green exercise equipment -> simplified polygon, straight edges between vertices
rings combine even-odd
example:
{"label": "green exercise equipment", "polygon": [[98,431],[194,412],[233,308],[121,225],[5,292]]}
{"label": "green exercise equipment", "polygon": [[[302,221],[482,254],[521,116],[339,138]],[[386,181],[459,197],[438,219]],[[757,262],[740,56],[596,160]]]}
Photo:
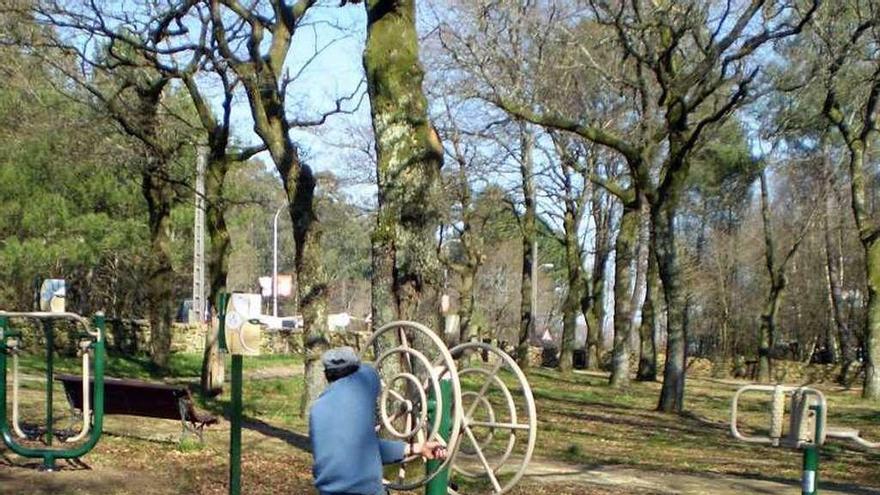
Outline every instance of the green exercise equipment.
{"label": "green exercise equipment", "polygon": [[[92,450],[102,435],[104,404],[105,328],[105,316],[98,312],[91,321],[75,313],[63,312],[0,312],[0,433],[6,446],[19,455],[29,458],[38,458],[43,460],[42,468],[47,471],[55,471],[57,459],[79,458]],[[53,412],[54,358],[56,339],[55,322],[61,320],[72,321],[83,330],[77,336],[79,349],[82,354],[83,394],[82,426],[78,434],[65,438],[58,438],[59,444],[67,447],[56,446],[56,436]],[[46,423],[41,438],[30,438],[21,425],[19,409],[19,397],[20,381],[18,361],[23,345],[23,332],[12,328],[11,320],[38,320],[44,334],[46,367],[45,376]],[[7,405],[8,364],[11,360],[12,366],[12,413],[10,417]],[[34,440],[42,441],[43,446],[31,446]],[[90,356],[94,361],[91,367]]]}

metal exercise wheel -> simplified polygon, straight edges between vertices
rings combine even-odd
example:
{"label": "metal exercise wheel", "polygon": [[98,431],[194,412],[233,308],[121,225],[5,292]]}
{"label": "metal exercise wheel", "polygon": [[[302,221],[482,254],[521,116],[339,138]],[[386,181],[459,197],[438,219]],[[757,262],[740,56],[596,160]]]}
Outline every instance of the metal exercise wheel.
{"label": "metal exercise wheel", "polygon": [[[488,478],[493,488],[492,494],[502,494],[514,487],[524,474],[533,454],[537,433],[536,407],[530,386],[524,373],[510,356],[496,347],[482,343],[464,343],[452,349],[451,353],[460,362],[459,377],[465,390],[462,394],[463,421],[456,451],[452,453],[454,472],[469,478]],[[458,494],[450,488],[449,494]]]}
{"label": "metal exercise wheel", "polygon": [[459,436],[463,415],[460,384],[455,361],[442,340],[429,328],[418,323],[406,321],[394,321],[376,330],[365,344],[362,351],[362,360],[369,363],[371,354],[376,356],[372,363],[380,377],[382,388],[379,399],[379,422],[378,429],[381,436],[390,437],[413,444],[431,441],[445,443],[439,432],[442,419],[439,414],[430,419],[428,412],[429,406],[443,410],[440,381],[449,380],[452,389],[450,441],[447,445],[449,456],[433,474],[426,474],[424,462],[420,456],[410,456],[399,463],[396,475],[388,484],[389,488],[396,490],[411,490],[427,483],[450,464],[453,458],[455,441]]}

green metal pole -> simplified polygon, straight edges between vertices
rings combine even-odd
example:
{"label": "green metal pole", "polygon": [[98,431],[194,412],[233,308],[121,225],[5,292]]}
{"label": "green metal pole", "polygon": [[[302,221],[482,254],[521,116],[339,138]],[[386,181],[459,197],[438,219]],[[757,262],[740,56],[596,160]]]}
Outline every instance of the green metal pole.
{"label": "green metal pole", "polygon": [[[231,422],[230,435],[229,495],[240,495],[241,491],[241,436],[243,360],[241,355],[232,355],[231,382],[231,409],[230,418]],[[220,293],[218,304],[218,330],[219,346],[222,352],[228,352],[228,345],[225,338],[225,323],[227,304],[229,300],[228,294]]]}
{"label": "green metal pole", "polygon": [[818,494],[817,472],[818,472],[818,447],[811,445],[804,448],[803,456],[802,491],[802,495],[814,495]]}
{"label": "green metal pole", "polygon": [[242,405],[242,373],[243,363],[241,355],[236,354],[232,355],[231,387],[232,401],[230,443],[230,486],[229,491],[230,495],[239,495],[241,486],[241,427]]}
{"label": "green metal pole", "polygon": [[[53,412],[53,390],[54,360],[54,327],[51,320],[45,320],[43,324],[46,339],[46,417],[47,427],[45,435],[46,445],[51,446],[53,442],[54,423]],[[54,470],[54,461],[51,457],[47,457],[43,467],[46,470]]]}
{"label": "green metal pole", "polygon": [[[439,430],[439,435],[448,445],[451,427],[452,384],[448,377],[440,380],[441,404],[441,420]],[[449,468],[447,467],[433,477],[427,484],[425,490],[425,495],[446,495],[448,492],[449,472]],[[435,473],[444,462],[440,460],[428,460],[426,466],[427,472],[429,476]],[[429,424],[433,424],[435,415],[438,413],[435,400],[431,397],[428,402],[428,408]]]}
{"label": "green metal pole", "polygon": [[816,418],[815,434],[813,444],[809,445],[804,448],[803,459],[802,484],[802,495],[815,495],[819,494],[818,487],[819,453],[819,443],[821,433],[824,428],[822,421],[822,406],[817,404],[809,408],[815,412]]}
{"label": "green metal pole", "polygon": [[7,414],[7,400],[6,396],[7,382],[7,376],[6,369],[7,363],[6,354],[8,351],[7,343],[8,333],[8,318],[5,316],[0,316],[0,430],[8,429]]}
{"label": "green metal pole", "polygon": [[89,441],[81,447],[81,453],[73,452],[78,456],[90,451],[98,442],[103,430],[104,402],[104,378],[106,358],[106,349],[105,345],[106,337],[106,319],[104,313],[101,312],[94,315],[92,319],[93,324],[98,333],[99,337],[93,345],[94,353],[93,376],[94,374],[93,401],[93,419],[91,437]]}

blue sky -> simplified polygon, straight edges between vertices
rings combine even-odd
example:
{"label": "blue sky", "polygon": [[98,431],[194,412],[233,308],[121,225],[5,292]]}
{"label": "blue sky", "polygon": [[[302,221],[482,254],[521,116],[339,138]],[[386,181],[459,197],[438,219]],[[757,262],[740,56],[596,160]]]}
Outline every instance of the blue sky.
{"label": "blue sky", "polygon": [[[337,98],[352,94],[363,79],[362,55],[366,28],[366,16],[362,4],[338,8],[335,1],[324,6],[314,8],[306,19],[311,23],[297,31],[285,68],[292,74],[303,71],[297,81],[288,89],[287,100],[288,115],[292,118],[314,118],[333,108]],[[351,128],[356,127],[368,128],[370,124],[369,101],[364,95],[357,113],[331,116],[325,125],[318,128],[293,131],[294,140],[302,149],[304,157],[316,171],[331,171],[341,176],[347,176],[351,170],[352,152],[336,145],[351,142]],[[236,99],[233,111],[233,135],[245,144],[256,144],[260,140],[253,130],[252,118],[244,94]],[[369,193],[363,187],[355,187],[354,192],[359,195]],[[346,109],[355,107],[360,95],[346,105]],[[322,49],[321,54],[309,63],[316,49]],[[269,164],[268,156],[259,156]],[[366,88],[362,85],[359,92],[363,93]]]}

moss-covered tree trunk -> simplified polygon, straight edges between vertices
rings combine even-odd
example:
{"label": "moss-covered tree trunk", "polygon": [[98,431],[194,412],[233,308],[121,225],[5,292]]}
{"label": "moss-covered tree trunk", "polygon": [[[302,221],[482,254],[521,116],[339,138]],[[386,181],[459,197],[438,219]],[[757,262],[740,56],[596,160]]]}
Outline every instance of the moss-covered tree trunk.
{"label": "moss-covered tree trunk", "polygon": [[[681,194],[684,189],[689,171],[689,165],[681,152],[685,139],[682,132],[675,132],[671,138],[670,155],[675,158],[666,164],[666,175],[652,200],[651,209],[651,220],[654,236],[658,270],[662,285],[666,307],[667,321],[667,334],[666,357],[658,409],[663,412],[681,413],[684,408],[684,398],[686,377],[687,343],[687,319],[688,309],[680,259],[676,239],[676,220]],[[671,119],[674,123],[671,127],[682,130],[687,128],[687,122]]]}
{"label": "moss-covered tree trunk", "polygon": [[[209,150],[206,171],[205,193],[206,197],[206,215],[209,244],[207,260],[209,281],[208,302],[212,309],[218,302],[220,293],[226,291],[231,241],[225,218],[225,203],[223,195],[225,180],[229,167],[225,154],[225,144],[222,153],[218,150]],[[224,358],[220,352],[218,335],[219,327],[212,324],[207,330],[201,373],[201,383],[202,393],[207,396],[214,396],[221,393],[224,382]]]}
{"label": "moss-covered tree trunk", "polygon": [[759,327],[758,376],[759,381],[766,383],[771,380],[772,370],[771,351],[775,342],[775,323],[783,290],[785,285],[785,276],[777,276],[778,272],[775,256],[775,240],[771,224],[769,209],[769,202],[765,170],[760,175],[761,207],[765,247],[765,255],[766,265],[770,278],[770,285],[767,297],[761,314]]}
{"label": "moss-covered tree trunk", "polygon": [[[210,26],[213,44],[226,67],[233,72],[247,97],[254,129],[268,152],[282,181],[288,203],[295,243],[294,261],[297,278],[297,293],[303,318],[305,347],[304,388],[300,406],[303,414],[323,389],[325,382],[319,358],[327,348],[326,329],[327,279],[321,263],[321,227],[314,209],[315,178],[312,169],[300,159],[298,147],[291,135],[292,129],[301,123],[287,117],[285,101],[290,82],[285,75],[285,62],[290,55],[294,34],[315,1],[289,3],[278,0],[269,1],[274,16],[255,15],[247,9],[228,8],[229,3],[213,0],[207,4],[211,19]],[[238,17],[234,35],[227,29],[230,15]],[[227,106],[231,103],[227,90]],[[223,79],[225,85],[230,83],[230,79]]]}
{"label": "moss-covered tree trunk", "polygon": [[303,408],[317,399],[324,387],[325,380],[320,362],[321,354],[329,348],[326,337],[327,305],[327,278],[323,267],[321,253],[321,239],[323,232],[314,208],[314,197],[316,182],[312,169],[304,163],[292,170],[295,175],[285,180],[285,189],[287,193],[295,243],[294,265],[297,276],[297,292],[299,307],[305,326],[305,399],[301,403]]}
{"label": "moss-covered tree trunk", "polygon": [[614,330],[612,356],[612,370],[610,378],[611,386],[619,388],[628,386],[630,381],[629,372],[631,348],[630,347],[632,327],[632,294],[633,288],[632,271],[638,245],[639,228],[641,220],[641,206],[638,200],[625,202],[615,245],[614,324]]}
{"label": "moss-covered tree trunk", "polygon": [[558,368],[560,372],[567,373],[572,370],[577,316],[580,310],[580,305],[582,297],[583,282],[580,247],[578,240],[579,226],[575,201],[570,195],[572,189],[568,188],[563,222],[564,232],[564,243],[567,279],[567,290],[563,305],[563,329]]}
{"label": "moss-covered tree trunk", "polygon": [[605,316],[605,270],[611,250],[610,240],[610,209],[604,207],[599,188],[595,188],[593,196],[592,213],[595,227],[593,263],[589,281],[585,281],[585,290],[582,295],[581,308],[587,325],[586,354],[586,368],[593,370],[599,369],[601,356],[603,324]]}
{"label": "moss-covered tree trunk", "polygon": [[431,290],[439,278],[439,263],[435,247],[435,235],[439,222],[440,172],[443,154],[442,145],[428,118],[427,103],[422,87],[424,73],[419,61],[414,0],[369,0],[365,2],[367,14],[367,37],[363,63],[366,72],[377,156],[378,202],[377,226],[373,236],[373,259],[372,301],[374,325],[382,324],[392,317],[421,320],[433,325],[437,314]]}
{"label": "moss-covered tree trunk", "polygon": [[[863,398],[880,400],[880,228],[877,224],[870,193],[871,181],[869,171],[865,171],[865,161],[871,157],[870,144],[876,140],[878,125],[878,107],[880,103],[880,72],[874,71],[869,81],[863,106],[856,113],[845,114],[838,98],[836,84],[840,69],[853,61],[849,57],[861,50],[854,50],[835,54],[829,68],[828,88],[822,112],[838,130],[847,146],[851,200],[851,208],[864,254],[867,291],[867,310],[864,340],[865,359],[864,364],[865,378],[863,390]],[[860,24],[851,34],[850,43],[856,43],[863,35],[877,32],[865,28],[866,24]],[[869,46],[877,41],[876,37],[864,42]]]}
{"label": "moss-covered tree trunk", "polygon": [[645,300],[642,306],[642,315],[639,329],[640,339],[640,349],[639,364],[637,374],[637,381],[655,381],[657,376],[656,313],[658,305],[657,299],[660,295],[659,279],[653,237],[649,242],[648,264],[646,278]]}
{"label": "moss-covered tree trunk", "polygon": [[327,280],[321,262],[321,241],[322,229],[314,209],[315,177],[310,167],[301,161],[297,147],[290,139],[290,126],[284,113],[283,100],[280,94],[264,89],[277,87],[277,75],[270,71],[265,71],[253,80],[244,79],[246,90],[253,115],[257,116],[255,130],[265,144],[281,178],[288,202],[288,211],[292,222],[295,245],[294,265],[297,277],[297,294],[300,312],[303,318],[305,351],[304,364],[304,389],[299,411],[304,415],[310,405],[321,393],[326,382],[320,365],[320,357],[327,349],[326,328]]}
{"label": "moss-covered tree trunk", "polygon": [[[865,257],[866,280],[868,293],[866,325],[864,337],[865,359],[864,364],[865,378],[863,392],[863,397],[867,399],[880,400],[880,229],[874,225],[871,213],[868,192],[868,181],[865,170],[865,160],[868,153],[868,139],[860,139],[850,143],[850,171],[852,202],[852,207]],[[880,88],[880,82],[876,82],[878,88]]]}
{"label": "moss-covered tree trunk", "polygon": [[139,117],[135,120],[126,115],[118,115],[117,119],[130,134],[138,136],[145,145],[145,162],[141,178],[142,194],[147,204],[150,236],[150,256],[148,276],[145,285],[148,318],[150,323],[150,353],[152,363],[161,370],[167,370],[171,345],[171,326],[175,312],[173,297],[173,270],[170,251],[170,224],[174,193],[171,182],[167,180],[170,155],[160,147],[160,107],[162,94],[169,80],[159,77],[156,81],[134,81],[136,98],[135,109]]}
{"label": "moss-covered tree trunk", "polygon": [[[850,384],[852,380],[852,368],[857,359],[857,340],[843,313],[844,303],[839,257],[835,256],[834,238],[830,224],[830,219],[834,214],[832,206],[833,189],[829,180],[827,191],[826,205],[823,211],[823,222],[828,293],[831,310],[831,319],[839,344],[839,352],[837,357],[840,364],[840,372],[836,380],[842,384]],[[829,344],[833,350],[833,337],[828,337]]]}
{"label": "moss-covered tree trunk", "polygon": [[164,178],[162,160],[156,157],[147,157],[148,164],[142,175],[142,192],[148,206],[150,239],[150,258],[148,275],[145,285],[148,319],[150,323],[150,355],[152,363],[161,370],[167,370],[171,345],[171,326],[175,311],[173,299],[173,271],[170,254],[170,226],[173,192],[168,181]]}
{"label": "moss-covered tree trunk", "polygon": [[524,369],[529,366],[529,343],[532,333],[536,331],[537,318],[534,293],[537,289],[536,285],[537,281],[533,279],[537,266],[536,195],[532,157],[533,137],[523,123],[521,127],[520,140],[520,176],[521,186],[524,202],[524,209],[521,220],[521,234],[522,254],[520,296],[520,322],[516,354],[516,362]]}
{"label": "moss-covered tree trunk", "polygon": [[681,412],[683,408],[686,372],[686,341],[685,328],[686,308],[684,292],[681,282],[681,268],[675,244],[674,228],[675,210],[673,206],[664,204],[654,215],[654,221],[657,245],[658,270],[663,288],[665,302],[667,309],[667,340],[663,382],[658,409],[664,412]]}
{"label": "moss-covered tree trunk", "polygon": [[476,301],[474,289],[476,270],[467,269],[460,274],[460,282],[459,291],[460,305],[458,313],[460,321],[459,334],[459,341],[462,343],[470,341],[472,336],[472,322]]}
{"label": "moss-covered tree trunk", "polygon": [[826,338],[826,344],[832,355],[832,362],[843,362],[846,358],[843,352],[845,336],[850,332],[842,313],[843,303],[840,268],[834,245],[834,237],[830,221],[834,213],[834,192],[827,168],[824,172],[826,176],[825,191],[826,199],[822,214],[823,238],[826,264],[825,269],[826,281],[830,311],[830,321],[831,327]]}
{"label": "moss-covered tree trunk", "polygon": [[864,241],[866,251],[868,286],[867,324],[865,340],[866,359],[864,364],[865,370],[865,381],[863,395],[866,399],[880,400],[880,238],[875,234],[871,240]]}

